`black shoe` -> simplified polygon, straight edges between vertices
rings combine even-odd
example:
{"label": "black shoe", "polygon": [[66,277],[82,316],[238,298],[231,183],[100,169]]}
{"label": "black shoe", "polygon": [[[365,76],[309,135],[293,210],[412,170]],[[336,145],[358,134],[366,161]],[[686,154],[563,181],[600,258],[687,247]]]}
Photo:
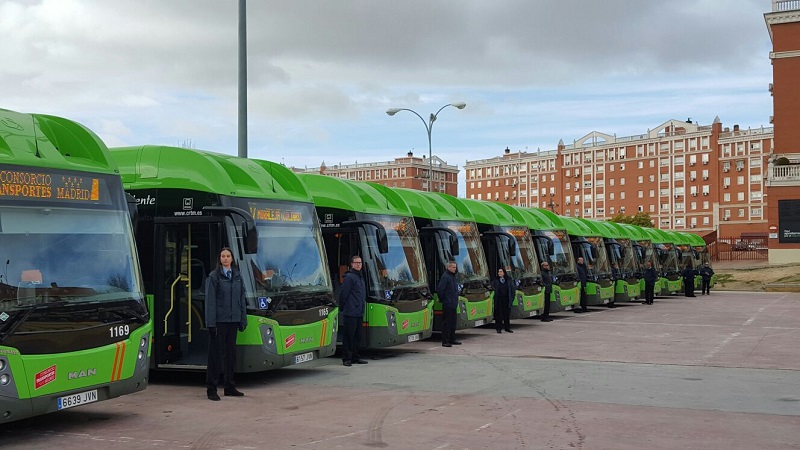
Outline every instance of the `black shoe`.
{"label": "black shoe", "polygon": [[453,340],[452,345],[462,345],[462,342],[460,341],[454,341]]}
{"label": "black shoe", "polygon": [[578,314],[580,314],[584,312],[583,310],[579,309],[573,309],[573,313]]}
{"label": "black shoe", "polygon": [[539,319],[543,322],[551,322],[554,320],[548,317],[546,317],[544,318]]}
{"label": "black shoe", "polygon": [[343,365],[349,367],[352,365],[351,361],[343,361]]}
{"label": "black shoe", "polygon": [[609,308],[616,308],[617,306],[613,303],[608,303],[606,306]]}
{"label": "black shoe", "polygon": [[452,347],[452,344],[448,343],[442,343],[442,346],[445,347]]}
{"label": "black shoe", "polygon": [[244,394],[235,388],[224,389],[224,396],[240,397],[244,396]]}
{"label": "black shoe", "polygon": [[510,329],[505,329],[505,331],[509,333],[513,333],[514,331]]}
{"label": "black shoe", "polygon": [[208,391],[207,394],[208,399],[214,401],[220,401],[220,398],[216,391]]}
{"label": "black shoe", "polygon": [[368,364],[368,361],[362,359],[358,359],[356,362],[356,364]]}
{"label": "black shoe", "polygon": [[500,334],[503,332],[499,329],[495,331],[499,334]]}

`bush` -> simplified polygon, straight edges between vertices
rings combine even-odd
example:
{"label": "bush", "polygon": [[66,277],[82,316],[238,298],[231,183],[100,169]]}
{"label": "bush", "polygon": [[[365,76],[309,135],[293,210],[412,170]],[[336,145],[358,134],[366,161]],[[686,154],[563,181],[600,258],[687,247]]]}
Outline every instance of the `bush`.
{"label": "bush", "polygon": [[774,161],[774,165],[777,166],[781,166],[790,165],[790,160],[786,157],[779,157]]}

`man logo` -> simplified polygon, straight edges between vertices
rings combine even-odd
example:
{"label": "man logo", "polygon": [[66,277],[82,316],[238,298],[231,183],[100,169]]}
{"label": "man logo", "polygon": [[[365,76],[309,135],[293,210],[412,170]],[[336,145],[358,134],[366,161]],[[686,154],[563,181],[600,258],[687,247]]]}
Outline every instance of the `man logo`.
{"label": "man logo", "polygon": [[69,380],[87,377],[91,376],[95,376],[97,374],[97,370],[92,368],[92,369],[83,370],[72,372],[68,372],[68,378]]}

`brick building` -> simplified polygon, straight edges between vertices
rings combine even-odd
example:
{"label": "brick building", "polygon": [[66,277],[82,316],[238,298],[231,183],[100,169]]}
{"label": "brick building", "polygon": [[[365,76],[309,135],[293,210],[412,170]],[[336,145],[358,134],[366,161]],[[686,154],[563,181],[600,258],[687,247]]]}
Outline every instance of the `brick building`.
{"label": "brick building", "polygon": [[728,129],[717,117],[712,124],[702,126],[689,121],[669,120],[640,135],[623,137],[593,131],[568,145],[560,141],[556,149],[534,153],[505,151],[501,156],[477,161],[468,161],[466,165],[466,194],[468,198],[493,200],[516,205],[547,208],[561,215],[606,220],[620,213],[631,215],[641,211],[649,213],[658,228],[693,231],[702,235],[715,230],[726,236],[757,232],[767,234],[765,179],[773,137],[773,128],[742,129],[738,124]]}
{"label": "brick building", "polygon": [[[390,187],[399,187],[429,191],[429,172],[432,164],[427,157],[417,157],[410,152],[404,157],[397,158],[393,161],[327,166],[323,161],[320,167],[295,171],[321,174],[353,180],[370,181]],[[434,155],[432,159],[433,191],[446,193],[455,196],[457,195],[458,178],[459,168],[453,165],[448,165],[445,161]]]}
{"label": "brick building", "polygon": [[800,0],[784,1],[772,0],[772,12],[765,13],[765,20],[773,48],[770,54],[773,70],[773,82],[769,86],[773,97],[774,155],[768,166],[767,191],[769,202],[767,213],[769,220],[769,258],[771,263],[800,262],[800,143],[800,64]]}

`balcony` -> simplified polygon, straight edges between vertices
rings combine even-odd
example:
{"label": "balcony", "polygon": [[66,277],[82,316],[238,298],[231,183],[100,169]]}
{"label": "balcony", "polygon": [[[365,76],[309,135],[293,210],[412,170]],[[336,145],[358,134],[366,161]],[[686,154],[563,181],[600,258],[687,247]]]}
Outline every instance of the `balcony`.
{"label": "balcony", "polygon": [[772,12],[778,12],[796,10],[800,10],[800,0],[772,0]]}
{"label": "balcony", "polygon": [[[768,164],[766,186],[800,186],[800,154],[792,154],[790,155],[785,155],[775,161],[772,161]],[[790,163],[778,165],[784,157]]]}

